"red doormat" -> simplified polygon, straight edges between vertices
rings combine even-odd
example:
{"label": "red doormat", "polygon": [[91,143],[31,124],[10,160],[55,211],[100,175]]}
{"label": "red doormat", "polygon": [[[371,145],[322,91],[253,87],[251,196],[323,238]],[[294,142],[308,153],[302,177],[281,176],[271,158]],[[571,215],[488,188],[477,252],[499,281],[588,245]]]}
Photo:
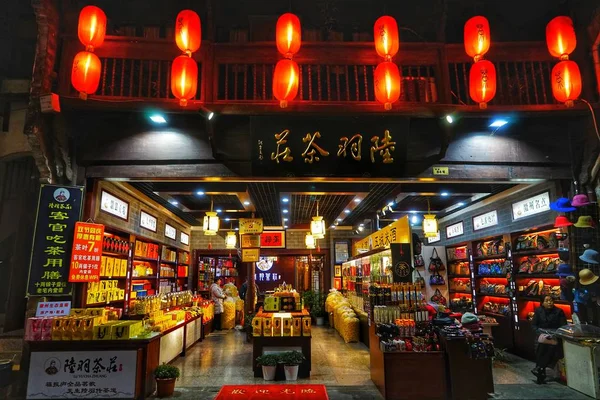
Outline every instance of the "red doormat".
{"label": "red doormat", "polygon": [[231,400],[235,399],[268,400],[276,399],[295,400],[328,400],[327,392],[324,385],[311,385],[294,384],[290,385],[224,385],[214,400]]}

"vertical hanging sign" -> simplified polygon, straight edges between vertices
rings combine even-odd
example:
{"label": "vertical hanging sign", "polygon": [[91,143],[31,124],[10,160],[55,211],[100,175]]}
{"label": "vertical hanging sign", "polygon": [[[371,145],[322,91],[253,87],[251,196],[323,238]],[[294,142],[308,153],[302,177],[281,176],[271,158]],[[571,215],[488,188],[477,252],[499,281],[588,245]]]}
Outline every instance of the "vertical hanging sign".
{"label": "vertical hanging sign", "polygon": [[27,296],[61,296],[72,294],[72,285],[68,282],[69,274],[69,263],[71,259],[71,252],[76,223],[81,217],[83,194],[84,187],[75,187],[51,185],[41,185],[33,241],[27,292]]}
{"label": "vertical hanging sign", "polygon": [[100,270],[102,254],[101,249],[104,232],[104,225],[80,222],[76,222],[69,273],[69,282],[98,282],[100,279]]}

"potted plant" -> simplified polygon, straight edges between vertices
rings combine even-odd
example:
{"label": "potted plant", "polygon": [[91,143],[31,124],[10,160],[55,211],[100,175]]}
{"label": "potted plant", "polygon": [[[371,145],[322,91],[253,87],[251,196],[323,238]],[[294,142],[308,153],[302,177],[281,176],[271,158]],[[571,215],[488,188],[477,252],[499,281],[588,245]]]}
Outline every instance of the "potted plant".
{"label": "potted plant", "polygon": [[161,398],[165,397],[169,397],[173,395],[175,386],[175,381],[180,375],[180,371],[177,367],[163,363],[162,365],[158,366],[154,372],[154,374],[157,384],[157,397]]}
{"label": "potted plant", "polygon": [[280,357],[276,354],[266,354],[260,356],[256,358],[256,363],[262,367],[263,379],[267,381],[271,381],[275,379],[276,367]]}
{"label": "potted plant", "polygon": [[285,373],[286,380],[293,381],[297,380],[299,366],[305,359],[304,355],[298,351],[290,351],[290,352],[281,353],[279,362],[283,364]]}
{"label": "potted plant", "polygon": [[311,311],[311,315],[315,320],[317,326],[324,326],[324,319],[327,315],[325,311],[324,302],[324,298],[325,298],[324,294],[320,293],[316,293],[314,296],[314,301],[312,305]]}
{"label": "potted plant", "polygon": [[315,297],[316,293],[312,290],[308,290],[303,293],[302,297],[304,305],[305,308],[310,311],[312,307],[315,300]]}
{"label": "potted plant", "polygon": [[252,322],[255,314],[251,312],[250,312],[248,313],[247,313],[244,319],[244,330],[246,334],[246,342],[249,343],[252,341],[253,335],[253,329]]}

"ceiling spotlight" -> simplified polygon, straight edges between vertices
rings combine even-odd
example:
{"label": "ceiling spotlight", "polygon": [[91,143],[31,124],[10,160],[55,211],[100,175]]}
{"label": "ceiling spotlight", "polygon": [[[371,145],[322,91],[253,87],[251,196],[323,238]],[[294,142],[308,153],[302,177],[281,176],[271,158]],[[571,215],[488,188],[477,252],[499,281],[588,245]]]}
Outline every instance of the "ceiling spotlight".
{"label": "ceiling spotlight", "polygon": [[418,222],[418,217],[415,215],[411,217],[411,221],[414,225],[415,224]]}
{"label": "ceiling spotlight", "polygon": [[449,196],[449,193],[447,192],[443,192],[442,191],[441,196],[445,197]]}
{"label": "ceiling spotlight", "polygon": [[170,200],[169,203],[173,205],[177,205],[179,204],[178,201],[174,200]]}
{"label": "ceiling spotlight", "polygon": [[288,225],[284,225],[284,228],[287,229],[288,227]]}
{"label": "ceiling spotlight", "polygon": [[354,201],[356,203],[360,203],[361,199],[359,198],[355,198]]}
{"label": "ceiling spotlight", "polygon": [[217,213],[221,213],[222,211],[222,209],[216,209],[215,212]]}
{"label": "ceiling spotlight", "polygon": [[210,112],[208,115],[208,120],[212,120],[212,119],[214,116],[214,112]]}
{"label": "ceiling spotlight", "polygon": [[226,218],[225,221],[228,222],[230,221],[230,218]]}
{"label": "ceiling spotlight", "polygon": [[348,214],[351,212],[349,209],[344,210],[345,213]]}
{"label": "ceiling spotlight", "polygon": [[446,115],[445,118],[448,123],[451,124],[454,122],[454,118],[450,115]]}
{"label": "ceiling spotlight", "polygon": [[246,206],[249,206],[250,204],[250,202],[249,201],[245,201],[242,203]]}
{"label": "ceiling spotlight", "polygon": [[465,203],[464,202],[460,202],[456,205],[459,207],[461,207],[465,205]]}
{"label": "ceiling spotlight", "polygon": [[202,196],[206,193],[203,191],[198,191],[195,193],[199,196]]}
{"label": "ceiling spotlight", "polygon": [[364,226],[360,226],[357,228],[359,229],[357,230],[361,232],[364,231]]}
{"label": "ceiling spotlight", "polygon": [[341,218],[337,218],[337,221],[340,222],[343,220]]}
{"label": "ceiling spotlight", "polygon": [[283,197],[285,198],[282,198],[282,202],[287,203],[289,202],[289,199],[287,197]]}
{"label": "ceiling spotlight", "polygon": [[492,122],[489,126],[489,127],[494,128],[498,128],[502,127],[507,124],[508,124],[508,120],[504,119],[496,119],[492,121]]}
{"label": "ceiling spotlight", "polygon": [[388,207],[392,207],[394,204],[394,202],[389,202],[387,205]]}
{"label": "ceiling spotlight", "polygon": [[238,231],[240,229],[237,227],[236,226],[235,231]]}
{"label": "ceiling spotlight", "polygon": [[331,229],[335,229],[336,226],[335,225],[331,225],[330,227]]}
{"label": "ceiling spotlight", "polygon": [[286,222],[288,221],[288,218],[283,218],[283,221]]}
{"label": "ceiling spotlight", "polygon": [[288,209],[284,209],[281,211],[285,214],[289,213],[288,212]]}
{"label": "ceiling spotlight", "polygon": [[362,223],[358,226],[363,227],[364,227],[364,223]]}
{"label": "ceiling spotlight", "polygon": [[415,210],[410,210],[409,213],[414,214],[418,212]]}
{"label": "ceiling spotlight", "polygon": [[153,114],[149,116],[149,119],[154,123],[159,124],[163,124],[167,123],[167,121],[163,115],[159,114]]}

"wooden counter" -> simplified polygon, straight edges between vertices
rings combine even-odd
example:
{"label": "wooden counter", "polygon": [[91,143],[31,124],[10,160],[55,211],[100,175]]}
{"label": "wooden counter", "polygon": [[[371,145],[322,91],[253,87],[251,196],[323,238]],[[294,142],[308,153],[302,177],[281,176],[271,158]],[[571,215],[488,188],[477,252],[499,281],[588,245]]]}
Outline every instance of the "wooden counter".
{"label": "wooden counter", "polygon": [[372,325],[369,330],[370,336],[369,340],[370,346],[371,379],[385,399],[396,400],[411,400],[415,399],[430,400],[436,400],[445,399],[447,395],[447,383],[445,378],[446,370],[444,352],[382,352],[379,347],[379,338],[374,331],[376,326]]}

